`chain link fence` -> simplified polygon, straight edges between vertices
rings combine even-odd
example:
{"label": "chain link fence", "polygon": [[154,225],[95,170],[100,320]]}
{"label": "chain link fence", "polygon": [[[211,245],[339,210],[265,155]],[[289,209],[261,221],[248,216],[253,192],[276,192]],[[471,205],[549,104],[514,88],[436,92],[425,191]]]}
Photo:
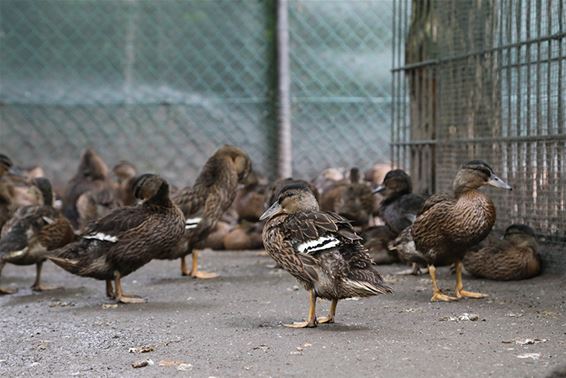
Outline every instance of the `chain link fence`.
{"label": "chain link fence", "polygon": [[502,229],[512,223],[527,223],[548,239],[566,241],[566,20],[565,0],[478,0],[463,2],[447,2],[439,0],[412,1],[396,0],[395,5],[394,63],[393,160],[395,164],[410,170],[419,190],[433,192],[451,190],[452,181],[459,166],[469,160],[480,159],[487,161],[497,173],[513,186],[512,194],[487,188],[498,209],[497,228]]}
{"label": "chain link fence", "polygon": [[[276,15],[275,0],[187,1],[118,0],[112,1],[84,0],[5,0],[0,3],[0,150],[19,164],[39,164],[45,167],[48,175],[63,184],[74,172],[80,152],[87,146],[93,147],[111,164],[123,159],[133,161],[140,170],[158,172],[180,185],[191,182],[208,156],[223,143],[239,145],[249,152],[258,170],[274,179],[277,159],[276,84]],[[390,103],[391,32],[389,26],[393,3],[380,1],[336,2],[294,0],[289,2],[294,175],[309,178],[328,166],[369,166],[371,162],[389,160],[388,138]]]}

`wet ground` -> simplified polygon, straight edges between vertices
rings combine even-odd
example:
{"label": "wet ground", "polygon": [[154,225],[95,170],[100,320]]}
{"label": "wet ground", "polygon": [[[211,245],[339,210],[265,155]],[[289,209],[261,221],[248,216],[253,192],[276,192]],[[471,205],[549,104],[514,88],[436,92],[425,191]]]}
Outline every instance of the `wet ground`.
{"label": "wet ground", "polygon": [[[492,282],[465,277],[466,288],[491,294],[488,300],[465,300],[455,303],[430,303],[430,283],[428,277],[401,277],[392,275],[400,266],[379,267],[396,292],[392,295],[339,302],[336,324],[322,325],[315,329],[287,329],[281,324],[303,319],[307,313],[307,294],[287,272],[270,268],[272,261],[253,252],[204,252],[203,267],[223,275],[216,280],[197,281],[180,276],[177,261],[155,261],[124,279],[125,290],[148,298],[147,304],[114,306],[104,296],[104,282],[72,276],[47,262],[44,271],[45,282],[65,287],[51,292],[33,293],[29,289],[35,273],[34,267],[5,266],[2,284],[21,288],[18,294],[0,297],[0,376],[137,376],[182,375],[198,377],[266,376],[359,377],[429,377],[543,377],[559,365],[566,363],[566,280],[564,275],[552,272],[530,280],[518,282]],[[454,276],[445,268],[439,270],[440,286],[447,288],[454,287]],[[133,368],[132,363],[151,360],[146,367]],[[328,302],[322,302],[318,311],[321,316],[328,309]],[[455,320],[464,313],[473,314],[469,318],[478,320]]]}

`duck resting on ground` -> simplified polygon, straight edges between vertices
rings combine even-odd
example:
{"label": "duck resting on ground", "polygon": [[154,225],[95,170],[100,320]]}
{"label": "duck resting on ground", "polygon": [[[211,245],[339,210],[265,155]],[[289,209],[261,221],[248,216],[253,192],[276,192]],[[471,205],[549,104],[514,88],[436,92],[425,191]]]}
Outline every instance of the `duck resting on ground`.
{"label": "duck resting on ground", "polygon": [[[75,239],[74,233],[69,221],[53,207],[53,194],[51,185],[48,179],[42,178],[32,179],[31,191],[41,205],[30,205],[19,208],[3,228],[0,243],[0,274],[5,263],[17,265],[29,265],[36,264],[36,278],[31,290],[38,291],[49,290],[49,288],[41,284],[41,276],[42,266],[49,251],[62,247]],[[0,294],[9,294],[14,291],[0,288]]]}
{"label": "duck resting on ground", "polygon": [[[186,187],[175,194],[173,201],[183,212],[185,220],[185,230],[184,237],[176,247],[159,257],[161,259],[181,259],[181,274],[202,279],[216,278],[217,274],[198,270],[198,252],[195,248],[202,247],[205,240],[216,224],[230,207],[235,197],[238,184],[242,183],[247,184],[246,179],[251,171],[251,161],[246,152],[239,148],[233,146],[225,145],[215,152],[207,161],[192,187]],[[185,257],[192,253],[192,270],[187,269]]]}
{"label": "duck resting on ground", "polygon": [[[145,174],[138,177],[133,186],[135,198],[144,201],[135,207],[124,207],[116,209],[109,214],[91,224],[82,234],[79,241],[74,242],[56,251],[48,258],[56,264],[72,274],[106,281],[106,295],[123,303],[140,303],[145,301],[141,298],[123,293],[120,279],[140,268],[165,251],[174,248],[183,236],[185,225],[184,218],[181,212],[172,202],[169,197],[169,184],[157,175]],[[115,290],[112,286],[112,279],[115,283]]]}
{"label": "duck resting on ground", "polygon": [[[495,222],[496,216],[496,209],[490,198],[485,194],[478,190],[482,186],[489,185],[511,191],[511,187],[494,174],[492,168],[482,161],[475,160],[464,164],[457,173],[453,184],[454,196],[446,194],[432,195],[425,203],[422,210],[413,224],[402,232],[397,239],[390,243],[390,249],[396,249],[401,260],[407,262],[415,262],[422,266],[428,266],[433,288],[433,295],[430,301],[453,301],[464,297],[477,298],[483,298],[487,295],[464,290],[462,280],[462,259],[469,248],[477,244],[487,237]],[[437,284],[435,266],[453,264],[456,268],[456,280],[455,297],[442,293]]]}
{"label": "duck resting on ground", "polygon": [[476,277],[494,280],[518,280],[530,278],[536,276],[540,273],[542,265],[541,258],[537,250],[537,244],[534,230],[530,226],[519,224],[513,224],[507,228],[504,234],[504,239],[495,241],[484,247],[471,250],[466,253],[463,260],[463,265],[467,272]]}
{"label": "duck resting on ground", "polygon": [[[372,266],[370,257],[361,242],[362,238],[355,233],[349,221],[335,213],[320,211],[318,203],[308,186],[300,183],[287,185],[282,189],[275,203],[262,215],[261,219],[267,219],[263,232],[263,242],[268,254],[280,265],[303,284],[310,294],[310,307],[307,321],[286,325],[295,328],[314,327],[322,323],[333,323],[338,300],[353,297],[363,297],[392,292],[384,283],[381,276]],[[316,302],[317,298],[324,298],[332,301],[328,317],[316,318]]]}

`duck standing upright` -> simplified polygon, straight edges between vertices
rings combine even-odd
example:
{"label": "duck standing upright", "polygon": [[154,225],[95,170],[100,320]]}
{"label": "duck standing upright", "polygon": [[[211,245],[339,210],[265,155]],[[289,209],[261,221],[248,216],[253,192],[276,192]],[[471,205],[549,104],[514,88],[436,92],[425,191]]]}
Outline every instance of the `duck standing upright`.
{"label": "duck standing upright", "polygon": [[[17,265],[29,265],[36,264],[36,278],[31,290],[38,291],[49,289],[41,284],[41,278],[42,266],[49,252],[72,242],[76,238],[69,222],[60,212],[53,208],[53,192],[49,180],[44,178],[37,178],[32,180],[31,191],[36,192],[39,199],[40,205],[31,205],[22,207],[17,210],[11,220],[7,222],[2,230],[2,237],[0,241],[0,274],[5,263]],[[0,294],[9,294],[14,291],[0,288]]]}
{"label": "duck standing upright", "polygon": [[[320,211],[318,203],[306,184],[296,183],[284,187],[271,207],[264,212],[261,219],[267,219],[263,232],[263,241],[268,254],[280,265],[303,284],[310,294],[310,307],[307,321],[286,325],[294,328],[315,327],[321,323],[334,323],[336,307],[339,300],[351,297],[363,297],[392,292],[384,283],[381,276],[372,266],[369,256],[361,243],[361,238],[354,231],[350,222],[336,213]],[[316,318],[316,301],[319,297],[332,301],[328,317]]]}
{"label": "duck standing upright", "polygon": [[[193,248],[200,247],[208,235],[214,228],[215,224],[220,220],[224,212],[229,209],[236,195],[238,183],[244,183],[251,170],[251,161],[246,152],[237,147],[226,145],[215,152],[207,161],[192,187],[187,187],[181,190],[174,196],[173,201],[183,212],[185,220],[185,232],[183,240],[174,248],[161,255],[159,259],[181,259],[181,274],[195,278],[206,279],[218,277],[217,273],[211,273],[198,270],[198,250]],[[192,253],[192,269],[187,269],[185,257]]]}
{"label": "duck standing upright", "polygon": [[[446,194],[432,195],[425,203],[421,212],[411,226],[405,229],[391,245],[397,250],[401,259],[408,262],[415,262],[421,265],[428,265],[430,275],[432,280],[433,294],[431,301],[450,301],[459,299],[463,297],[482,298],[487,295],[464,290],[462,280],[462,259],[468,249],[482,241],[489,233],[495,223],[496,211],[494,204],[488,196],[478,190],[482,186],[489,185],[511,191],[511,187],[495,175],[491,167],[481,160],[475,160],[464,164],[457,173],[453,183],[454,193],[453,197]],[[456,280],[455,297],[445,295],[438,287],[436,279],[436,265],[447,265],[455,263],[456,271]]]}
{"label": "duck standing upright", "polygon": [[[169,197],[169,184],[157,175],[145,174],[138,177],[133,186],[135,197],[144,202],[134,207],[124,207],[116,209],[109,214],[93,223],[83,232],[79,241],[74,242],[56,251],[48,258],[61,267],[73,274],[106,281],[106,295],[123,303],[140,303],[145,301],[141,298],[123,293],[121,279],[149,262],[165,250],[172,249],[184,235],[184,218],[181,211],[172,202]],[[115,289],[112,288],[112,279],[115,283]]]}

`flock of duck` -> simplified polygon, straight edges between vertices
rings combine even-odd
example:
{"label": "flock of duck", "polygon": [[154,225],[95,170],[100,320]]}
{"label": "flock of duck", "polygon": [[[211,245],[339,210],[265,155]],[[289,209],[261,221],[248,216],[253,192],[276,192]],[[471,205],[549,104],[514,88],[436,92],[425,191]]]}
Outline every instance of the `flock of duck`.
{"label": "flock of duck", "polygon": [[[451,301],[466,297],[481,298],[486,295],[465,290],[462,281],[462,266],[474,276],[503,280],[528,278],[538,274],[541,268],[534,231],[527,225],[510,225],[501,241],[489,235],[496,218],[495,206],[488,196],[478,189],[486,184],[510,191],[510,186],[500,179],[485,162],[476,160],[463,165],[454,178],[453,193],[432,195],[428,198],[412,193],[411,178],[401,169],[390,170],[383,178],[370,171],[363,176],[358,168],[352,168],[347,178],[337,169],[328,169],[311,182],[288,178],[270,184],[254,170],[246,152],[237,147],[225,145],[217,150],[207,161],[192,186],[178,189],[156,174],[138,174],[133,164],[121,161],[112,170],[116,179],[112,181],[107,164],[94,150],[88,148],[82,155],[77,172],[58,196],[39,168],[26,170],[16,166],[8,156],[0,154],[0,274],[5,264],[36,265],[36,279],[31,289],[39,291],[49,289],[41,283],[42,264],[48,259],[71,274],[106,281],[106,296],[122,303],[142,303],[145,299],[123,292],[121,279],[154,259],[180,259],[181,275],[202,279],[215,278],[216,274],[199,270],[198,251],[207,247],[215,249],[240,249],[263,248],[284,269],[302,283],[309,294],[310,304],[307,320],[287,325],[299,328],[334,322],[337,303],[341,299],[391,293],[391,288],[385,284],[374,265],[399,261],[412,264],[411,274],[418,274],[426,267],[432,279],[432,301]],[[454,265],[456,275],[454,297],[443,293],[436,283],[436,266]],[[316,317],[317,297],[332,301],[327,317]],[[0,287],[0,294],[11,294],[13,289]],[[192,256],[191,266],[187,267],[186,258]]]}

